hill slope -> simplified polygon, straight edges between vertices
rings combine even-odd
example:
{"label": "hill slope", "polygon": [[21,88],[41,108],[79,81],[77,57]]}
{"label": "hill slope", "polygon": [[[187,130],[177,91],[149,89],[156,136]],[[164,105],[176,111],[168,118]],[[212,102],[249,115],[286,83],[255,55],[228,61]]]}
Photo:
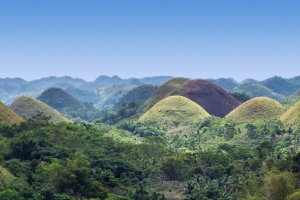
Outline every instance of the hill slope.
{"label": "hill slope", "polygon": [[284,106],[274,100],[267,97],[259,97],[248,100],[244,103],[235,109],[226,116],[226,118],[231,118],[240,122],[249,123],[251,123],[260,120],[266,120],[274,117],[278,117],[279,118],[286,110]]}
{"label": "hill slope", "polygon": [[200,106],[194,102],[184,97],[180,96],[171,96],[162,100],[157,103],[149,110],[142,116],[140,117],[140,121],[153,120],[166,125],[171,128],[177,127],[179,125],[187,125],[194,122],[197,122],[210,115]]}
{"label": "hill slope", "polygon": [[51,107],[57,109],[68,107],[84,107],[84,104],[76,99],[72,96],[63,90],[59,88],[50,88],[46,90],[45,90],[37,99],[45,103]]}
{"label": "hill slope", "polygon": [[145,84],[133,89],[126,94],[116,103],[114,107],[115,109],[119,109],[123,104],[128,103],[139,101],[145,101],[150,98],[150,97],[154,92],[156,88],[155,86],[149,84]]}
{"label": "hill slope", "polygon": [[213,83],[206,80],[202,80],[198,79],[199,80],[192,80],[187,83],[182,89],[182,95],[188,98],[197,103],[209,113],[209,114],[214,115],[219,117],[223,117],[225,116],[231,111],[235,108],[240,105],[240,102],[235,99],[231,94],[219,86]]}
{"label": "hill slope", "polygon": [[231,78],[220,78],[218,79],[208,79],[208,81],[212,82],[221,87],[227,90],[231,91],[236,87],[239,85],[238,82]]}
{"label": "hill slope", "polygon": [[88,121],[92,121],[95,119],[100,117],[100,112],[94,108],[92,104],[90,103],[84,102],[84,103],[76,99],[71,95],[63,90],[59,88],[49,88],[40,95],[37,99],[45,103],[51,107],[56,109],[57,110],[65,116],[70,119],[74,119],[78,117],[84,120]]}
{"label": "hill slope", "polygon": [[300,124],[300,100],[294,105],[280,117],[280,120],[287,124],[292,126],[295,127]]}
{"label": "hill slope", "polygon": [[1,102],[0,103],[0,123],[4,122],[10,125],[15,124],[15,123],[18,124],[23,121],[25,121],[22,118],[15,113],[8,107]]}
{"label": "hill slope", "polygon": [[295,93],[286,99],[281,102],[281,104],[285,105],[288,109],[289,108],[295,104],[300,100],[300,89],[298,89]]}
{"label": "hill slope", "polygon": [[70,121],[64,117],[57,111],[46,104],[38,100],[29,97],[23,96],[15,100],[10,106],[10,108],[20,116],[24,116],[28,119],[38,114],[38,112],[42,112],[43,113],[47,116],[51,116],[51,117],[50,121],[54,123],[60,122],[63,121]]}
{"label": "hill slope", "polygon": [[144,112],[148,110],[155,104],[165,98],[169,96],[180,95],[182,94],[182,91],[181,91],[183,87],[189,80],[185,78],[175,78],[170,80],[157,89],[156,90],[153,94],[145,103],[143,107],[143,110]]}
{"label": "hill slope", "polygon": [[232,91],[236,92],[243,93],[243,92],[250,96],[251,98],[265,96],[273,99],[279,101],[283,100],[285,97],[284,95],[278,94],[274,92],[270,89],[262,85],[256,84],[250,84],[246,83],[238,86]]}
{"label": "hill slope", "polygon": [[279,94],[281,94],[287,96],[291,95],[299,89],[300,88],[296,85],[289,82],[283,78],[281,77],[276,76],[271,78],[270,78],[263,81],[263,85],[275,92]]}

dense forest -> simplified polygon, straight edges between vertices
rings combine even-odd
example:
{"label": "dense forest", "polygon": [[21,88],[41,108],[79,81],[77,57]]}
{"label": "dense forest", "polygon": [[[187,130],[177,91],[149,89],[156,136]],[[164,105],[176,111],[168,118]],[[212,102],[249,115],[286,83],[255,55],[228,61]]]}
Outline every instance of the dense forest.
{"label": "dense forest", "polygon": [[[293,200],[300,199],[300,147],[300,133],[299,112],[300,104],[297,93],[283,105],[268,97],[251,98],[245,93],[233,92],[231,93],[216,85],[204,80],[194,81],[175,78],[160,86],[143,85],[135,88],[121,99],[111,110],[98,111],[90,104],[84,104],[60,90],[54,89],[34,100],[28,97],[18,99],[10,107],[0,104],[0,200],[24,199],[41,200],[72,200],[95,199],[118,200],[162,200],[167,199],[204,200],[208,199],[219,200]],[[58,121],[53,119],[62,115],[50,115],[49,104],[68,118]],[[28,112],[35,111],[35,115],[21,118],[15,114]],[[50,96],[55,91],[59,91],[59,96]],[[76,113],[87,118],[74,117]],[[70,101],[65,102],[63,96],[67,96]],[[218,104],[218,110],[214,109],[214,104]],[[87,110],[90,115],[84,115]]]}
{"label": "dense forest", "polygon": [[1,152],[0,199],[152,199],[286,199],[299,199],[300,194],[298,190],[300,153],[298,153],[300,140],[300,127],[293,128],[284,125],[281,121],[274,119],[259,122],[255,124],[239,124],[233,121],[211,116],[200,122],[192,124],[187,128],[183,128],[167,132],[167,128],[154,122],[142,122],[135,120],[125,120],[109,125],[96,121],[90,124],[84,123],[76,124],[64,122],[54,124],[49,122],[49,117],[40,114],[27,121],[12,126],[2,123],[0,128],[1,134],[0,138]]}

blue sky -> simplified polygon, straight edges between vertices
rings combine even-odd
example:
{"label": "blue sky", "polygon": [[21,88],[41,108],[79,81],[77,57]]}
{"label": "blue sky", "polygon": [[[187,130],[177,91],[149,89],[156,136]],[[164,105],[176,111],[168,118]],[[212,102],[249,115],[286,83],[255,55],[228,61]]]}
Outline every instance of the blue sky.
{"label": "blue sky", "polygon": [[27,80],[31,80],[52,75],[59,76],[67,75],[82,78],[89,81],[93,80],[100,75],[117,75],[123,78],[164,75],[179,76],[194,78],[210,78],[231,77],[239,81],[248,78],[260,80],[276,75],[288,78],[300,75],[300,0],[292,0],[180,0],[89,0],[85,1],[71,0],[6,0],[0,2],[0,63],[1,73],[0,78],[11,77],[21,77]]}

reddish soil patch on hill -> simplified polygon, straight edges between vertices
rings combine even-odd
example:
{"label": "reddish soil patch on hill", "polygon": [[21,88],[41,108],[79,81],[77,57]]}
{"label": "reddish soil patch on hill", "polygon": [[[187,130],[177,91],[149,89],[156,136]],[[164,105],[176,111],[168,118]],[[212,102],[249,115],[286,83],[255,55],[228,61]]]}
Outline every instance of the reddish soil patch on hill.
{"label": "reddish soil patch on hill", "polygon": [[219,117],[223,117],[225,116],[234,109],[240,105],[240,101],[239,103],[232,95],[222,88],[216,85],[215,84],[205,80],[201,80],[197,79],[199,80],[193,80],[188,82],[182,89],[182,95],[188,98],[197,103],[209,113],[209,114],[214,115]]}

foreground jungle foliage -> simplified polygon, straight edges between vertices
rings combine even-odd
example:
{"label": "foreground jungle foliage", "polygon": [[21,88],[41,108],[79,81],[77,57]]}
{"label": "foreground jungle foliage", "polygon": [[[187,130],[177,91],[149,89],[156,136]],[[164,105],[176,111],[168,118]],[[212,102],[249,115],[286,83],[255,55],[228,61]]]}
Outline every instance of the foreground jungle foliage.
{"label": "foreground jungle foliage", "polygon": [[[94,199],[123,200],[129,199],[143,200],[184,199],[188,200],[209,199],[219,200],[240,199],[254,200],[258,199],[275,200],[284,199],[291,200],[300,198],[299,184],[300,180],[300,155],[299,151],[300,137],[300,127],[289,127],[279,120],[275,118],[248,124],[240,124],[234,121],[211,116],[184,127],[179,127],[172,130],[154,121],[147,121],[143,122],[133,119],[121,119],[106,124],[99,120],[92,123],[77,123],[63,122],[56,124],[50,123],[50,118],[40,113],[34,117],[17,125],[10,126],[4,122],[0,126],[0,200],[25,199],[55,200]],[[132,108],[123,106],[123,114]]]}

